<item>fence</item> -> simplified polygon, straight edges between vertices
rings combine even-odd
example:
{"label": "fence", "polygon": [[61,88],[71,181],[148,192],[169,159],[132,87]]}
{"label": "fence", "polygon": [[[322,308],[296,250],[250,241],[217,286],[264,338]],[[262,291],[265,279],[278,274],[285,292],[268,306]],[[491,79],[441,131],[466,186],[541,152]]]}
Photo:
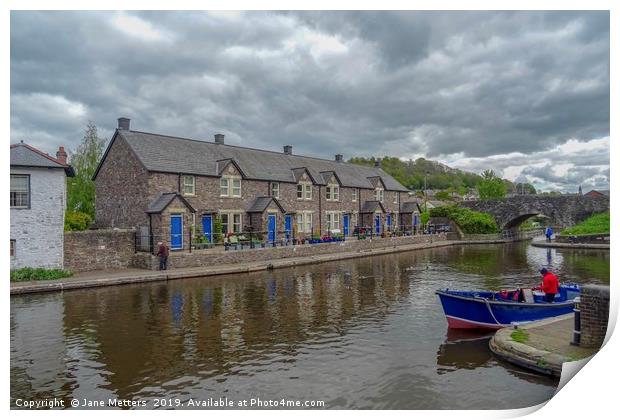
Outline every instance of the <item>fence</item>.
{"label": "fence", "polygon": [[[426,225],[403,225],[395,226],[389,229],[381,229],[378,233],[376,227],[368,226],[355,226],[351,233],[346,235],[339,230],[329,231],[323,235],[315,235],[303,233],[299,233],[294,230],[264,231],[247,230],[225,234],[221,233],[212,233],[209,238],[201,235],[197,236],[189,235],[188,245],[182,240],[177,248],[171,246],[171,250],[187,249],[188,251],[213,249],[236,250],[291,246],[305,244],[313,244],[337,242],[353,239],[362,240],[367,239],[396,237],[447,233],[451,231],[450,225],[440,225],[428,224]],[[159,242],[170,244],[171,238],[158,235],[150,235],[147,231],[141,230],[135,233],[135,252],[149,252],[153,254],[157,253],[157,246]]]}

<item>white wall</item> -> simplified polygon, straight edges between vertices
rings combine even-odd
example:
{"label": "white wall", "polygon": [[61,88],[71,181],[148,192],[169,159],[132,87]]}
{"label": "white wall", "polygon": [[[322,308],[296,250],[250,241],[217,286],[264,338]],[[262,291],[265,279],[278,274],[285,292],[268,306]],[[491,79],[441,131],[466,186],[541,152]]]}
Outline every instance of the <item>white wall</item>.
{"label": "white wall", "polygon": [[63,258],[64,217],[66,202],[66,177],[63,169],[32,168],[19,168],[11,167],[11,174],[30,174],[31,204],[29,209],[21,209],[11,208],[10,212],[11,232],[11,239],[16,241],[15,248],[15,256],[11,258],[11,269],[29,267],[63,268]]}

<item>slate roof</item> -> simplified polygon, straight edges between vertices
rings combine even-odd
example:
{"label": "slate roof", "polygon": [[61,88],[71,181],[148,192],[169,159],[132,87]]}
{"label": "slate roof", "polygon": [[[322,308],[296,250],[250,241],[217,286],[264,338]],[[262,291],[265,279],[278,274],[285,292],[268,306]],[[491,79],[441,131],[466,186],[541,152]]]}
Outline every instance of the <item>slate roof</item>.
{"label": "slate roof", "polygon": [[282,206],[278,201],[278,200],[273,197],[264,196],[262,197],[257,197],[250,207],[247,209],[247,213],[263,213],[267,208],[272,201],[278,206],[283,213],[286,212]]}
{"label": "slate roof", "polygon": [[410,202],[405,202],[401,203],[400,212],[402,213],[406,213],[421,212],[421,209],[418,203],[414,201]]}
{"label": "slate roof", "polygon": [[373,213],[378,209],[379,209],[384,213],[386,212],[384,207],[382,203],[378,201],[365,201],[361,208],[360,213]]}
{"label": "slate roof", "polygon": [[179,197],[181,201],[185,204],[192,213],[195,213],[195,210],[183,196],[175,192],[169,193],[162,193],[154,200],[150,203],[147,209],[147,213],[156,213],[154,214],[162,213],[175,198]]}
{"label": "slate roof", "polygon": [[34,167],[55,168],[64,169],[67,176],[72,177],[75,175],[72,167],[68,165],[64,164],[53,157],[25,143],[19,143],[10,145],[10,166]]}
{"label": "slate roof", "polygon": [[233,159],[248,179],[296,183],[299,173],[295,173],[294,168],[306,168],[316,184],[324,184],[321,172],[334,171],[344,187],[373,188],[368,178],[380,176],[388,190],[409,191],[380,168],[364,166],[348,163],[269,151],[168,136],[129,130],[117,130],[115,134],[125,139],[147,170],[151,171],[212,176],[217,176],[217,162],[226,159]]}

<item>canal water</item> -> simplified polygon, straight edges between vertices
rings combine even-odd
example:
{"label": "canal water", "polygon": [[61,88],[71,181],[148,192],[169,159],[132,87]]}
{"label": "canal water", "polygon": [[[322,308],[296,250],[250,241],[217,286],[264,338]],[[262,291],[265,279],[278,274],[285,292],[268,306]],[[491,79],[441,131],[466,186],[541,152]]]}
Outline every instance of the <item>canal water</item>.
{"label": "canal water", "polygon": [[251,274],[69,291],[61,293],[16,296],[11,298],[10,319],[11,355],[11,400],[61,398],[67,406],[70,399],[105,400],[112,398],[140,400],[154,408],[155,399],[169,399],[173,405],[194,400],[227,398],[232,401],[256,398],[268,400],[324,401],[326,408],[416,409],[504,409],[531,406],[552,398],[558,382],[499,361],[488,349],[488,336],[450,331],[434,291],[439,288],[492,289],[534,285],[539,282],[538,269],[550,265],[564,282],[609,284],[609,252],[603,251],[551,250],[522,244],[456,246],[335,262]]}

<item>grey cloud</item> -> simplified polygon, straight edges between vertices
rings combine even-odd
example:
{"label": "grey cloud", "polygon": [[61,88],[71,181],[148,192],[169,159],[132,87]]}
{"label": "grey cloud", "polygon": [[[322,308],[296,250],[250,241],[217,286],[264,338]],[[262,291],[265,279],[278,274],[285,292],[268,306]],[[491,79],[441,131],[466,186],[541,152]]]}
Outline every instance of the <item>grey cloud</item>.
{"label": "grey cloud", "polygon": [[[162,36],[154,41],[129,34],[114,24],[115,12],[11,12],[11,141],[23,139],[38,144],[76,146],[87,120],[93,120],[105,136],[111,134],[117,116],[130,116],[134,128],[208,140],[215,131],[225,132],[232,143],[279,150],[283,144],[294,144],[296,152],[330,157],[335,153],[350,155],[382,155],[441,157],[459,153],[503,168],[501,158],[485,160],[489,156],[523,152],[523,165],[572,138],[586,140],[609,135],[609,12],[292,12],[288,13],[246,12],[230,17],[200,12],[126,12],[129,17],[140,19]],[[575,165],[608,165],[609,152],[601,150],[570,157]],[[83,107],[83,113],[63,114],[63,106]]]}

